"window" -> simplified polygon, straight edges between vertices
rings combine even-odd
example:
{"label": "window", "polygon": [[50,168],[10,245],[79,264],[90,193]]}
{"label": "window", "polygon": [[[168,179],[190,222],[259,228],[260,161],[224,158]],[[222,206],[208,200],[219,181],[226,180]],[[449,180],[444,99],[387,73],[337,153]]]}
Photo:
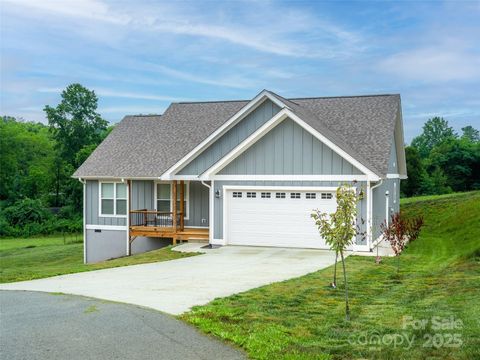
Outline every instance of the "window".
{"label": "window", "polygon": [[262,192],[261,194],[261,198],[271,198],[271,193],[269,192]]}
{"label": "window", "polygon": [[115,182],[100,182],[100,216],[113,216],[111,217],[120,216],[126,216],[127,210],[127,191],[125,183]]}
{"label": "window", "polygon": [[321,193],[321,199],[332,199],[333,195],[332,193]]}
{"label": "window", "polygon": [[316,199],[316,193],[306,193],[306,199]]}
{"label": "window", "polygon": [[279,198],[284,199],[286,197],[286,193],[276,193],[276,198]]}
{"label": "window", "polygon": [[247,192],[247,198],[256,198],[256,192]]}
{"label": "window", "polygon": [[[172,210],[171,198],[172,184],[170,183],[156,183],[156,211],[167,212],[171,212]],[[184,218],[188,220],[189,212],[189,183],[184,183],[184,205],[185,213]],[[180,185],[181,184],[177,183],[177,211],[181,210],[180,209]]]}
{"label": "window", "polygon": [[301,197],[300,193],[290,193],[291,200],[292,199],[300,199]]}
{"label": "window", "polygon": [[236,198],[242,198],[242,192],[233,192],[233,197]]}

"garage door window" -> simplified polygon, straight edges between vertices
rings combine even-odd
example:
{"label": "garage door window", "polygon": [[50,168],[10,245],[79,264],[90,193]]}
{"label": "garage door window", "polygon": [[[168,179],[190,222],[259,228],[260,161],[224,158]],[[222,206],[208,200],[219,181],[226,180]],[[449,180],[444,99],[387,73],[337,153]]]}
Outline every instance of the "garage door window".
{"label": "garage door window", "polygon": [[242,192],[233,192],[233,197],[236,198],[242,198]]}
{"label": "garage door window", "polygon": [[306,199],[316,199],[316,193],[306,193]]}
{"label": "garage door window", "polygon": [[276,193],[276,198],[283,199],[286,197],[286,193]]}
{"label": "garage door window", "polygon": [[262,192],[261,194],[261,198],[271,198],[271,193],[269,192]]}
{"label": "garage door window", "polygon": [[256,192],[247,192],[247,198],[256,198]]}
{"label": "garage door window", "polygon": [[321,196],[322,199],[332,199],[333,195],[332,193],[322,193]]}
{"label": "garage door window", "polygon": [[300,193],[290,193],[290,198],[293,199],[300,199],[301,197]]}

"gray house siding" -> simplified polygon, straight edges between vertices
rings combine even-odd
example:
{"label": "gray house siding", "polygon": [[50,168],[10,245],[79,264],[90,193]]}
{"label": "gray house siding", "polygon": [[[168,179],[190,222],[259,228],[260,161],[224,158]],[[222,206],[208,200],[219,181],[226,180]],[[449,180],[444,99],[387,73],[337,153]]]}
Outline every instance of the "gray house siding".
{"label": "gray house siding", "polygon": [[154,182],[150,180],[133,180],[131,184],[131,201],[130,208],[133,210],[143,209],[154,210]]}
{"label": "gray house siding", "polygon": [[291,119],[286,119],[265,135],[238,157],[218,173],[224,175],[243,174],[250,175],[288,175],[292,174],[299,175],[319,175],[323,174],[336,175],[358,175],[362,173],[346,160],[336,153]]}
{"label": "gray house siding", "polygon": [[[189,219],[185,221],[185,226],[201,226],[208,227],[209,221],[209,189],[196,180],[189,183]],[[86,206],[86,224],[91,225],[101,225],[126,226],[126,218],[110,217],[100,217],[98,208],[99,204],[99,194],[98,196],[99,186],[97,180],[87,180],[86,195],[87,199]],[[153,210],[155,207],[155,191],[154,193],[155,182],[151,180],[133,180],[131,188],[131,204],[130,206],[132,210],[145,209]]]}
{"label": "gray house siding", "polygon": [[96,180],[88,180],[86,183],[86,225],[103,225],[122,226],[126,226],[126,217],[99,217],[99,182]]}
{"label": "gray house siding", "polygon": [[182,175],[196,175],[200,174],[210,167],[222,157],[230,151],[281,110],[280,108],[270,100],[266,100],[251,113],[247,116],[201,153],[178,173]]}
{"label": "gray house siding", "polygon": [[387,197],[386,192],[388,191],[389,216],[396,212],[400,212],[400,198],[399,194],[400,188],[400,179],[384,179],[382,185],[372,190],[373,195],[372,210],[372,236],[373,240],[377,239],[381,233],[381,224],[385,222],[386,218],[386,199]]}
{"label": "gray house siding", "polygon": [[185,226],[198,227],[209,227],[209,189],[200,182],[196,181],[191,181],[189,184],[189,218],[185,222]]}
{"label": "gray house siding", "polygon": [[121,257],[126,255],[126,231],[117,230],[95,230],[86,230],[86,263],[92,263],[106,260]]}
{"label": "gray house siding", "polygon": [[[86,202],[85,206],[86,216],[86,223],[91,229],[86,230],[86,259],[88,263],[92,263],[122,256],[126,256],[126,218],[106,217],[100,217],[98,208],[99,198],[99,182],[96,180],[88,180],[86,184]],[[190,182],[189,189],[189,220],[185,221],[185,226],[203,226],[208,227],[209,221],[209,190],[199,182]],[[153,210],[155,206],[154,193],[155,182],[150,180],[133,180],[131,184],[131,209],[146,209]],[[138,237],[132,242],[131,249],[131,253],[135,254],[153,250],[169,245],[172,241],[169,239]],[[125,230],[120,230],[100,229],[104,225],[113,226],[125,226]],[[98,229],[95,229],[95,225],[98,225]]]}
{"label": "gray house siding", "polygon": [[393,137],[392,146],[391,146],[389,162],[388,171],[389,174],[396,174],[399,172],[398,169],[398,165],[396,149],[396,142],[395,137]]}
{"label": "gray house siding", "polygon": [[[345,182],[315,181],[214,181],[214,187],[215,191],[219,191],[221,195],[220,198],[214,198],[214,239],[223,239],[223,205],[224,201],[223,196],[223,190],[224,186],[270,186],[274,187],[279,186],[287,186],[292,187],[296,186],[315,187],[336,187],[340,186]],[[363,233],[366,230],[364,221],[366,221],[367,207],[366,197],[358,204],[358,213],[357,224],[359,224]],[[366,244],[366,239],[364,239],[359,235],[355,243],[358,245],[362,245]],[[367,187],[365,182],[357,182],[355,186]],[[314,225],[312,219],[312,227]]]}

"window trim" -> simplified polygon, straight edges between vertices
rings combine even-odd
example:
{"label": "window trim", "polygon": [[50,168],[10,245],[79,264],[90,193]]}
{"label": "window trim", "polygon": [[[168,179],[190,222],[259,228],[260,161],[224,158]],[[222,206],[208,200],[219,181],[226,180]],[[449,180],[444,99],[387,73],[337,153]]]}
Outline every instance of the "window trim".
{"label": "window trim", "polygon": [[[128,212],[129,212],[128,205],[128,187],[126,190],[126,198],[117,198],[117,184],[124,184],[127,188],[128,186],[126,183],[121,181],[98,181],[98,216],[104,218],[127,218]],[[102,203],[102,184],[113,184],[114,189],[113,196],[113,206],[114,214],[103,214]],[[121,215],[123,214],[117,214],[116,204],[117,200],[125,200],[127,203],[127,208],[126,210],[127,214]],[[110,199],[109,197],[105,199]]]}
{"label": "window trim", "polygon": [[[157,211],[157,204],[158,198],[158,194],[157,185],[160,184],[169,184],[170,186],[170,211],[171,213],[173,209],[173,205],[171,200],[172,188],[172,183],[169,181],[155,181],[154,184],[154,210]],[[190,183],[189,181],[185,181],[185,200],[185,211],[184,220],[189,220],[190,210],[189,206],[190,202],[190,195],[189,197],[190,189]],[[179,194],[179,190],[178,190],[180,183],[181,182],[177,181],[177,194]],[[178,208],[177,211],[179,210]]]}

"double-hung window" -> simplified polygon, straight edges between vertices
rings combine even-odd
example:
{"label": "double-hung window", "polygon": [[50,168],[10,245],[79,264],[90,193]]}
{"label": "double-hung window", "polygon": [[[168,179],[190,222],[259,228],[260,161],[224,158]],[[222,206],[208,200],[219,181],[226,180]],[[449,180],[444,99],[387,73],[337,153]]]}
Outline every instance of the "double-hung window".
{"label": "double-hung window", "polygon": [[[170,183],[156,183],[156,211],[165,212],[170,212],[173,210],[171,201],[172,187]],[[189,212],[189,185],[186,181],[184,184],[184,212],[185,210],[184,218],[188,220]],[[177,211],[181,210],[180,209],[180,184],[177,185]]]}
{"label": "double-hung window", "polygon": [[99,190],[100,194],[99,208],[100,212],[100,216],[113,217],[117,216],[122,217],[126,216],[127,212],[127,189],[125,183],[117,182],[100,182],[100,186]]}

